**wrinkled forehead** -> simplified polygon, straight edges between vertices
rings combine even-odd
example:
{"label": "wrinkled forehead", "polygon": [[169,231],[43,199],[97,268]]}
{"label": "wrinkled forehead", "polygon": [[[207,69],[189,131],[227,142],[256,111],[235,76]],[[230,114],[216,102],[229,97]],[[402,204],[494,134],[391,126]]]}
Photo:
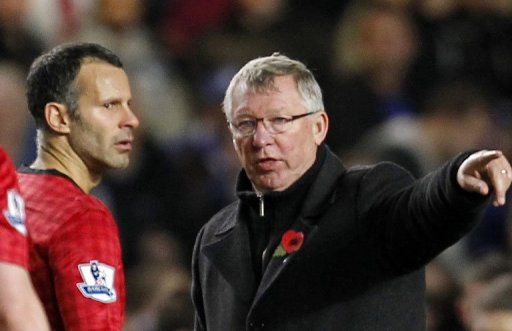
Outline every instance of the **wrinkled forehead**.
{"label": "wrinkled forehead", "polygon": [[285,90],[295,90],[302,99],[302,96],[296,77],[292,75],[279,75],[275,74],[271,75],[265,75],[261,74],[257,76],[241,77],[246,79],[237,79],[233,84],[231,93],[233,97],[239,97],[242,95],[249,93],[264,94],[277,93],[282,92],[282,88],[286,86]]}
{"label": "wrinkled forehead", "polygon": [[230,102],[231,117],[248,113],[250,108],[249,104],[256,99],[261,101],[261,97],[266,96],[273,92],[279,92],[278,88],[273,84],[269,86],[257,85],[248,85],[246,81],[235,86],[232,91]]}
{"label": "wrinkled forehead", "polygon": [[248,92],[264,93],[269,92],[278,92],[279,90],[275,83],[276,78],[284,76],[272,75],[261,75],[259,76],[239,77],[242,78],[236,81],[233,87],[233,94],[236,93],[242,94]]}

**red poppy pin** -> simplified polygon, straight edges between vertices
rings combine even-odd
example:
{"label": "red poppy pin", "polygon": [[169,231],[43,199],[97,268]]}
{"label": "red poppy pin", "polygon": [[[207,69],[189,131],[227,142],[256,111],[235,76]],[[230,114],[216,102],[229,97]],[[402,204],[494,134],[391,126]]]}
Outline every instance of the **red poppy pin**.
{"label": "red poppy pin", "polygon": [[288,230],[282,236],[280,244],[276,249],[272,257],[279,257],[287,255],[299,250],[304,242],[304,236],[303,232],[299,231],[292,230]]}

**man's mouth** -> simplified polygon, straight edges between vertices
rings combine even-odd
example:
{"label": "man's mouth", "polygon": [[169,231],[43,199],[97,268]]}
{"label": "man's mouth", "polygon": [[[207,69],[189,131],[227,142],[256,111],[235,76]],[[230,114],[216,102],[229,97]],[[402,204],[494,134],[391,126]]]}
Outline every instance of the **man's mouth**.
{"label": "man's mouth", "polygon": [[277,159],[271,158],[262,158],[257,160],[257,164],[260,169],[265,170],[272,170],[274,169],[276,164],[278,161]]}
{"label": "man's mouth", "polygon": [[124,151],[131,151],[133,147],[133,140],[131,139],[124,139],[126,140],[122,140],[116,143],[115,145],[119,150]]}

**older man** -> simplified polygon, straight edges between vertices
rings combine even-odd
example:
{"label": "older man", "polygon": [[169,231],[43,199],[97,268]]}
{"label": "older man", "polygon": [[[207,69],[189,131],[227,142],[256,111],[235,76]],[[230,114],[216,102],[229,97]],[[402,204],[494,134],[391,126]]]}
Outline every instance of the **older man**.
{"label": "older man", "polygon": [[276,54],[250,61],[232,79],[224,100],[224,109],[233,137],[234,146],[243,168],[238,178],[237,189],[238,200],[215,215],[199,232],[193,256],[193,298],[196,310],[196,330],[205,330],[421,330],[425,328],[423,265],[457,240],[474,225],[492,190],[494,205],[503,205],[512,176],[510,164],[500,151],[483,151],[459,155],[433,173],[416,181],[403,169],[391,163],[346,170],[324,143],[328,127],[328,116],[324,110],[320,88],[310,71],[300,62]]}

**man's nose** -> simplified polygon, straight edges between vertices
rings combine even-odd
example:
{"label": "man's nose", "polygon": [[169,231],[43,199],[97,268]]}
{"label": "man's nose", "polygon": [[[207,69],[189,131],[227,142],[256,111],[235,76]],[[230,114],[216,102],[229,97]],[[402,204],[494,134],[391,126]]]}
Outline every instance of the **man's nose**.
{"label": "man's nose", "polygon": [[137,128],[139,125],[139,121],[137,117],[129,106],[127,108],[126,106],[124,120],[122,124],[123,127],[126,126],[133,128]]}
{"label": "man's nose", "polygon": [[257,122],[254,134],[253,135],[253,144],[256,146],[264,146],[269,144],[273,141],[274,137],[273,136],[267,129],[263,120],[261,120]]}

